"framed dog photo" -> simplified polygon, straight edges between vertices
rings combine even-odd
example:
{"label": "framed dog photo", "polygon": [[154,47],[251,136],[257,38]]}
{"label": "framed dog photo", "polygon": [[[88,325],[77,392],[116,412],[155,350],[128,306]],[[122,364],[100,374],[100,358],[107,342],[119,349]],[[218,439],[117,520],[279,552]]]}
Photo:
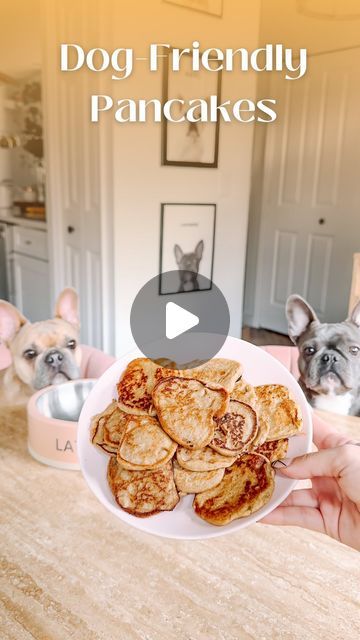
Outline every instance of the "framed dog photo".
{"label": "framed dog photo", "polygon": [[[221,100],[221,71],[213,72],[203,69],[199,71],[192,71],[192,53],[186,53],[182,56],[180,71],[172,71],[168,56],[164,56],[163,73],[163,102],[172,99],[182,100],[184,104],[174,103],[172,107],[172,118],[179,120],[185,116],[185,120],[181,122],[172,122],[164,118],[162,122],[162,165],[216,168],[218,164],[219,132],[219,119],[215,122],[191,122],[186,119],[186,113],[193,105],[187,106],[190,100],[195,100],[200,98],[209,105],[210,96],[214,95],[218,96],[218,104]],[[195,119],[200,118],[200,106],[193,111]]]}
{"label": "framed dog photo", "polygon": [[205,13],[219,17],[222,17],[223,5],[223,0],[163,0],[164,2],[177,5],[183,7],[191,9]]}
{"label": "framed dog photo", "polygon": [[[161,208],[160,264],[160,287],[159,291],[160,295],[207,290],[212,288],[216,219],[216,205],[211,203],[192,204],[172,203],[162,203]],[[161,277],[168,272],[172,272],[171,277]]]}

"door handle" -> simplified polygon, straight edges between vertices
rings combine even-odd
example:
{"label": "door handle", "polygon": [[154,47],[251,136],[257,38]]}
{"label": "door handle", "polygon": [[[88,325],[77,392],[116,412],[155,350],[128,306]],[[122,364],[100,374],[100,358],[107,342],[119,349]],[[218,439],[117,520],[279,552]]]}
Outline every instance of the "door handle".
{"label": "door handle", "polygon": [[70,234],[74,232],[75,230],[76,229],[72,226],[71,225],[67,226],[67,232]]}
{"label": "door handle", "polygon": [[320,225],[324,225],[326,221],[326,219],[324,218],[319,218],[318,223]]}

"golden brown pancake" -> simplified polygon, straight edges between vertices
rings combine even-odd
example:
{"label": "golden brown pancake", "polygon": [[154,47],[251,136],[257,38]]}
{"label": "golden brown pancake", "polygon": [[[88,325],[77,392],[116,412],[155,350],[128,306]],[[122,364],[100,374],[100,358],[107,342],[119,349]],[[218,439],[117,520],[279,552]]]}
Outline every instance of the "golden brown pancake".
{"label": "golden brown pancake", "polygon": [[178,463],[181,467],[190,471],[208,471],[225,468],[230,466],[235,462],[236,457],[223,456],[208,446],[202,449],[196,450],[190,450],[183,447],[179,446],[176,453],[176,458]]}
{"label": "golden brown pancake", "polygon": [[215,428],[214,437],[210,443],[210,447],[224,456],[230,456],[235,457],[247,449],[254,440],[258,430],[256,413],[249,405],[235,400],[231,400],[228,412],[221,418],[215,418],[216,427]]}
{"label": "golden brown pancake", "polygon": [[172,377],[159,382],[153,392],[152,398],[161,425],[165,432],[176,442],[189,449],[199,449],[204,447],[212,440],[214,433],[214,417],[222,417],[228,408],[228,394],[224,388],[204,383],[194,379],[187,379],[176,377]]}
{"label": "golden brown pancake", "polygon": [[256,411],[257,399],[255,389],[252,385],[242,378],[235,384],[233,391],[231,393],[231,399],[239,401],[249,405]]}
{"label": "golden brown pancake", "polygon": [[238,518],[245,517],[258,510],[269,501],[274,489],[274,472],[269,461],[264,456],[250,452],[241,456],[230,468],[226,469],[223,479],[215,488],[205,491],[196,495],[193,502],[194,510],[201,518],[210,523],[219,526],[225,525]]}
{"label": "golden brown pancake", "polygon": [[[141,415],[156,415],[152,404],[151,395],[156,384],[164,378],[173,377],[191,378],[210,384],[215,383],[231,391],[242,370],[240,363],[227,359],[213,359],[195,368],[178,370],[164,367],[146,358],[138,358],[129,363],[117,386],[119,407],[127,413]],[[165,359],[158,359],[163,364],[171,362]]]}
{"label": "golden brown pancake", "polygon": [[117,460],[119,464],[125,468],[132,470],[137,470],[154,469],[163,466],[174,456],[177,445],[162,429],[157,419],[149,416],[128,416],[125,433],[117,452]]}
{"label": "golden brown pancake", "polygon": [[224,475],[224,469],[219,469],[208,471],[203,471],[197,472],[184,469],[175,461],[173,463],[174,478],[177,490],[183,494],[198,493],[214,487],[221,481]]}
{"label": "golden brown pancake", "polygon": [[91,442],[108,453],[115,454],[122,439],[125,432],[128,415],[118,408],[117,401],[113,401],[103,412],[94,416],[91,421]]}
{"label": "golden brown pancake", "polygon": [[268,441],[276,440],[289,437],[297,434],[302,429],[302,419],[300,409],[294,400],[290,396],[289,391],[284,385],[270,384],[255,387],[258,403],[258,417],[260,425],[265,425],[268,431],[266,439]]}
{"label": "golden brown pancake", "polygon": [[107,477],[110,488],[114,496],[116,501],[122,509],[135,516],[140,517],[146,517],[157,514],[162,511],[171,511],[175,507],[179,500],[179,498],[174,481],[173,471],[171,462],[155,470],[136,471],[132,471],[125,469],[118,464],[116,458],[112,457],[109,461]]}
{"label": "golden brown pancake", "polygon": [[242,372],[242,366],[239,362],[232,360],[220,358],[213,358],[201,366],[191,369],[182,371],[180,375],[187,378],[193,378],[206,383],[214,383],[218,384],[224,388],[230,393],[233,389],[236,381],[240,376]]}
{"label": "golden brown pancake", "polygon": [[[236,381],[240,376],[242,372],[242,366],[238,361],[222,358],[214,358],[204,363],[195,361],[188,363],[187,368],[177,369],[174,362],[164,358],[159,358],[156,362],[166,369],[164,377],[169,377],[169,375],[178,377],[193,378],[206,383],[216,383],[223,387],[230,392],[234,387]],[[161,377],[161,371],[158,374],[158,382]]]}
{"label": "golden brown pancake", "polygon": [[282,438],[284,439],[275,440],[266,442],[255,449],[254,452],[264,455],[271,463],[281,459],[286,458],[288,448],[289,438]]}
{"label": "golden brown pancake", "polygon": [[129,363],[117,386],[119,406],[124,412],[137,415],[154,415],[151,395],[155,382],[155,377],[157,366],[150,359],[144,358],[138,358]]}

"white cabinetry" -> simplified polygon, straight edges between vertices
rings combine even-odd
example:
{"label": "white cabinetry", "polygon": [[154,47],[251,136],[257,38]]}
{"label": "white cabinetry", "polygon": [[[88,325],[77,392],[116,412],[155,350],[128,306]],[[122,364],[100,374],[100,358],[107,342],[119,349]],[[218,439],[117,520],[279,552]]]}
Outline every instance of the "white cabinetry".
{"label": "white cabinetry", "polygon": [[9,243],[11,248],[8,253],[9,279],[12,291],[11,300],[20,311],[32,322],[45,319],[51,317],[50,300],[50,285],[47,240],[47,232],[43,230],[24,227],[19,224],[9,227]]}
{"label": "white cabinetry", "polygon": [[47,261],[15,253],[13,255],[13,270],[15,294],[15,304],[29,320],[34,321],[47,319],[50,315],[49,302],[49,270]]}

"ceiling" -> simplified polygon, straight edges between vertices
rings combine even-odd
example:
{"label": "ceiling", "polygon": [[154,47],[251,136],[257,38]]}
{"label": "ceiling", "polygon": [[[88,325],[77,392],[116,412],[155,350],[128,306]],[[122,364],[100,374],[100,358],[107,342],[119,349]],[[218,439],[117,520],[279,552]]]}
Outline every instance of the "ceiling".
{"label": "ceiling", "polygon": [[0,72],[16,79],[20,78],[41,67],[41,44],[42,0],[1,0],[0,15]]}
{"label": "ceiling", "polygon": [[[337,0],[336,6],[333,5],[334,0],[262,0],[260,35],[261,44],[270,43],[281,43],[294,49],[307,48],[309,53],[316,53],[356,46],[360,46],[360,18],[355,18],[346,19],[346,13],[355,15],[354,0]],[[299,12],[299,8],[311,13],[339,13],[338,9],[341,5],[342,14],[339,19],[328,17],[320,17]],[[356,6],[360,8],[360,1],[356,0]]]}
{"label": "ceiling", "polygon": [[[281,43],[294,49],[302,47],[306,47],[310,53],[332,50],[352,46],[360,46],[360,19],[345,19],[339,20],[315,17],[298,13],[299,6],[319,6],[325,0],[261,0],[262,6],[260,32],[260,44],[271,43]],[[1,0],[0,17],[0,73],[6,74],[16,79],[20,78],[41,67],[41,55],[42,5],[45,0]],[[354,0],[341,0],[341,6],[345,11],[347,7],[353,14]]]}

